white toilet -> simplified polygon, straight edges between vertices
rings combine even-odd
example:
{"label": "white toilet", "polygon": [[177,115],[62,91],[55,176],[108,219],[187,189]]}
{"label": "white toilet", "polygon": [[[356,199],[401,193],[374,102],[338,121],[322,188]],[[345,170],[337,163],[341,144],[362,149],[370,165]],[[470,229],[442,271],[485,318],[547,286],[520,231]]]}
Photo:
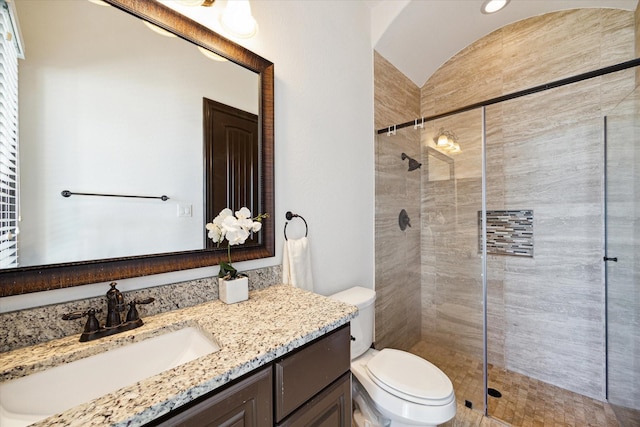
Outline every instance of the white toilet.
{"label": "white toilet", "polygon": [[[353,338],[351,346],[351,369],[353,376],[366,392],[368,399],[378,412],[391,421],[390,427],[420,426],[427,427],[445,423],[454,417],[456,412],[456,401],[452,383],[448,377],[433,364],[411,353],[392,349],[375,350],[370,348],[373,341],[375,291],[361,287],[353,287],[329,297],[358,307],[360,315],[351,321],[351,334]],[[354,413],[354,425],[358,425],[362,415]],[[361,425],[376,425],[368,420]],[[357,400],[354,407],[359,405]]]}

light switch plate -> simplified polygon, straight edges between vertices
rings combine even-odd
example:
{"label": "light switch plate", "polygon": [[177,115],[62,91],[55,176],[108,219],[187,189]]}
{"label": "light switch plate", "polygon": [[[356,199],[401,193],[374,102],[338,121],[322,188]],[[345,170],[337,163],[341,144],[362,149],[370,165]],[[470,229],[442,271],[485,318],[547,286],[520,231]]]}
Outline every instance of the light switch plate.
{"label": "light switch plate", "polygon": [[191,217],[192,215],[192,205],[190,204],[178,204],[177,207],[178,211],[177,212],[177,216],[180,217]]}

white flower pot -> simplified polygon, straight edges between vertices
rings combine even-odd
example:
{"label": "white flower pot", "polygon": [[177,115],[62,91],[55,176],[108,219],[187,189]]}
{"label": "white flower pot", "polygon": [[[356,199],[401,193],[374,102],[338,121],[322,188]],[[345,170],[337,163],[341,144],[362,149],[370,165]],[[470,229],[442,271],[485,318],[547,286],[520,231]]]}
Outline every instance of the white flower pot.
{"label": "white flower pot", "polygon": [[218,279],[219,285],[219,299],[227,304],[231,304],[247,300],[248,298],[248,277],[242,277],[232,280]]}

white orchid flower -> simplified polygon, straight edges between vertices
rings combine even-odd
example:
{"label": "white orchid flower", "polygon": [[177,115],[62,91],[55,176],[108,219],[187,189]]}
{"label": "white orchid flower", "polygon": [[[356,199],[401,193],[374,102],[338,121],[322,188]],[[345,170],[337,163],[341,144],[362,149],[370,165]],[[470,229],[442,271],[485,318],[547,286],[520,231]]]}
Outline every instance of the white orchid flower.
{"label": "white orchid flower", "polygon": [[233,217],[233,212],[228,208],[224,208],[214,219],[211,223],[207,223],[205,227],[208,231],[208,237],[216,243],[220,243],[224,240],[226,232],[225,228],[222,225],[225,219],[229,217]]}
{"label": "white orchid flower", "polygon": [[213,221],[213,222],[219,226],[220,226],[225,219],[233,215],[233,212],[228,208],[224,208],[218,215]]}
{"label": "white orchid flower", "polygon": [[227,279],[237,277],[239,273],[231,265],[231,246],[243,244],[252,232],[257,232],[261,230],[262,226],[261,220],[268,217],[268,214],[261,214],[253,218],[250,210],[246,207],[242,207],[239,211],[234,212],[228,208],[223,209],[213,221],[205,226],[208,231],[208,237],[218,244],[222,242],[225,238],[229,241],[228,250],[228,263],[224,262],[220,262],[220,270],[219,277]]}
{"label": "white orchid flower", "polygon": [[252,229],[253,221],[251,218],[240,218],[242,219],[238,219],[238,222],[239,226],[247,230],[251,230]]}
{"label": "white orchid flower", "polygon": [[229,242],[230,245],[239,245],[244,243],[249,236],[249,232],[244,229],[240,228],[235,231],[231,233],[227,233],[226,237]]}
{"label": "white orchid flower", "polygon": [[225,236],[228,241],[230,245],[236,245],[243,244],[248,237],[250,233],[243,226],[242,222],[235,217],[231,216],[225,218],[222,224],[222,227],[225,231]]}
{"label": "white orchid flower", "polygon": [[237,218],[233,216],[228,216],[224,218],[224,219],[221,223],[221,228],[222,228],[226,231],[231,231],[239,227],[239,224]]}
{"label": "white orchid flower", "polygon": [[212,223],[208,223],[206,224],[206,228],[208,231],[208,237],[213,241],[217,243],[221,243],[223,240],[225,236],[222,229],[216,224]]}
{"label": "white orchid flower", "polygon": [[229,223],[225,223],[226,234],[225,235],[226,239],[229,241],[229,245],[236,245],[243,244],[249,236],[249,232],[245,229],[239,226],[236,220],[233,224]]}
{"label": "white orchid flower", "polygon": [[251,219],[251,211],[246,207],[242,207],[240,210],[235,212],[236,217],[240,220],[247,219]]}

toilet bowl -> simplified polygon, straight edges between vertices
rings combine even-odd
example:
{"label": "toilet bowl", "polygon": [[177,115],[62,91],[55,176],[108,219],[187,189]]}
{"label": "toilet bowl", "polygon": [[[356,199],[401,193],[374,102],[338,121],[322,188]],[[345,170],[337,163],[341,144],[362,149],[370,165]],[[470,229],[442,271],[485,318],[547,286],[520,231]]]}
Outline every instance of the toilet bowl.
{"label": "toilet bowl", "polygon": [[[434,426],[447,422],[455,416],[456,410],[456,402],[452,384],[447,376],[436,367],[427,361],[417,356],[403,351],[388,349],[379,351],[371,349],[351,363],[352,374],[365,390],[377,409],[382,415],[391,420],[391,426],[395,427],[406,426]],[[416,360],[406,360],[412,357]],[[378,368],[383,372],[376,372]]]}
{"label": "toilet bowl", "polygon": [[[366,401],[372,402],[375,410],[390,422],[391,427],[421,426],[425,427],[434,426],[447,422],[455,416],[456,410],[455,394],[450,379],[438,368],[423,358],[404,351],[393,349],[377,350],[370,348],[373,341],[375,291],[366,288],[356,287],[330,296],[334,299],[357,306],[360,314],[351,321],[351,334],[353,338],[351,346],[351,365],[352,377],[361,387],[367,395]],[[366,421],[360,421],[364,414],[358,413],[358,421],[354,416],[354,422],[366,425]]]}

